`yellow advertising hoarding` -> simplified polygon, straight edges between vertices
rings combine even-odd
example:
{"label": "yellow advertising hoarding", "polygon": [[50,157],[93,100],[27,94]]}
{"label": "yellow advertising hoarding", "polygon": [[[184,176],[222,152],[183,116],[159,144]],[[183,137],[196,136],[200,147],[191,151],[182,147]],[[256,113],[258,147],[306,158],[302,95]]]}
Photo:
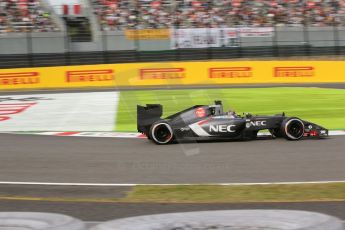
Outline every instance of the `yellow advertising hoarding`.
{"label": "yellow advertising hoarding", "polygon": [[132,40],[166,40],[170,39],[170,30],[168,29],[142,29],[140,30],[125,30],[125,35],[127,39]]}
{"label": "yellow advertising hoarding", "polygon": [[211,61],[209,62],[183,62],[149,63],[119,64],[72,66],[51,67],[37,68],[5,69],[0,69],[0,90],[17,89],[38,89],[61,88],[105,87],[129,87],[179,85],[208,85],[231,84],[261,84],[296,83],[324,83],[345,82],[345,70],[343,67],[345,62],[339,61],[245,61],[238,61],[234,62],[228,61],[219,62]]}

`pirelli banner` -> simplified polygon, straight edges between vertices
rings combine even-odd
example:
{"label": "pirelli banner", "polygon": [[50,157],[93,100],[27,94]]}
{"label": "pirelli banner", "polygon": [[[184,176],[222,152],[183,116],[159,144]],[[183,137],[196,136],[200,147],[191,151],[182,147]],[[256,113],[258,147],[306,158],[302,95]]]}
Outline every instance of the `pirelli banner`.
{"label": "pirelli banner", "polygon": [[328,83],[345,82],[345,69],[343,68],[345,62],[339,61],[240,61],[233,62],[229,61],[219,62],[212,61],[208,62],[177,62],[155,63],[125,64],[94,65],[82,66],[69,66],[37,68],[9,69],[0,69],[0,90],[19,89],[34,89],[67,88],[102,87],[134,87],[155,86],[178,85],[208,85],[231,84],[254,84],[297,83]]}

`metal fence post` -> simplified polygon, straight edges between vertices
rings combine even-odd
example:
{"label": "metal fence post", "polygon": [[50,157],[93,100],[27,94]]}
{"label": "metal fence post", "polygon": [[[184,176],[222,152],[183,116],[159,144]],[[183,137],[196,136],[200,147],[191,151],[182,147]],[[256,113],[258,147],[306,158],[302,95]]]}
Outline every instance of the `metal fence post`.
{"label": "metal fence post", "polygon": [[30,67],[34,67],[33,52],[33,48],[32,33],[31,31],[27,31],[26,33],[27,41],[27,48],[28,56],[27,54],[28,60],[28,64],[29,62]]}
{"label": "metal fence post", "polygon": [[333,31],[334,47],[335,45],[334,49],[335,55],[340,55],[340,43],[339,38],[340,40],[339,34],[338,27],[339,26],[335,25],[333,27]]}
{"label": "metal fence post", "polygon": [[64,48],[65,50],[64,55],[65,63],[66,65],[70,65],[70,49],[69,38],[67,30],[65,31],[64,32]]}
{"label": "metal fence post", "polygon": [[100,32],[101,39],[100,40],[102,43],[103,62],[107,64],[109,63],[108,50],[108,43],[107,38],[108,40],[107,33],[108,32],[101,30],[101,34]]}
{"label": "metal fence post", "polygon": [[238,58],[242,58],[243,57],[242,44],[242,39],[240,30],[237,28],[238,30],[238,46],[239,44],[238,49]]}
{"label": "metal fence post", "polygon": [[272,46],[273,50],[273,56],[278,57],[280,56],[278,42],[278,33],[276,25],[274,25],[273,39],[272,43],[273,47]]}
{"label": "metal fence post", "polygon": [[309,28],[305,23],[303,27],[304,42],[305,48],[304,52],[306,56],[310,56],[310,47],[309,43],[310,45],[309,33],[309,29],[307,28]]}

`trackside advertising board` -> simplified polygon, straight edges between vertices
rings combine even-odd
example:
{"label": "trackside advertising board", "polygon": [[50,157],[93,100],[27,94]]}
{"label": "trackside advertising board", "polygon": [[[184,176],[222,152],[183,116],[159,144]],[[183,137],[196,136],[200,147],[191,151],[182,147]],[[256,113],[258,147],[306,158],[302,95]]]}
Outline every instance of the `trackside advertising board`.
{"label": "trackside advertising board", "polygon": [[205,28],[183,29],[172,29],[171,34],[171,39],[170,41],[172,49],[187,48],[197,48],[220,47],[239,47],[239,38],[258,37],[273,38],[274,28],[270,27],[243,28]]}
{"label": "trackside advertising board", "polygon": [[149,86],[172,85],[207,85],[230,84],[297,83],[324,83],[345,82],[345,62],[341,61],[238,61],[234,62],[228,61],[211,61],[207,62],[174,62],[152,63],[120,64],[51,67],[39,68],[5,69],[0,69],[0,90],[19,89],[38,89],[61,88],[104,87],[134,87]]}

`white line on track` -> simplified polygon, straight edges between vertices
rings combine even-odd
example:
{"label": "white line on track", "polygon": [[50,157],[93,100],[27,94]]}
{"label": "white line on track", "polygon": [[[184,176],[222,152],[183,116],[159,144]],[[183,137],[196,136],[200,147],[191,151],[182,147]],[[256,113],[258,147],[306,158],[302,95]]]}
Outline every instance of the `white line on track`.
{"label": "white line on track", "polygon": [[225,186],[248,185],[278,185],[311,184],[318,184],[341,183],[345,183],[345,179],[344,181],[308,181],[302,182],[304,181],[296,182],[270,182],[248,183],[215,183],[193,184],[188,183],[182,184],[143,184],[137,183],[139,184],[133,183],[68,183],[46,182],[16,182],[4,181],[0,181],[0,185],[31,185],[54,186],[83,186],[106,187],[124,187],[141,186],[145,185],[150,186],[177,186],[182,185],[186,186],[203,185],[216,185]]}

